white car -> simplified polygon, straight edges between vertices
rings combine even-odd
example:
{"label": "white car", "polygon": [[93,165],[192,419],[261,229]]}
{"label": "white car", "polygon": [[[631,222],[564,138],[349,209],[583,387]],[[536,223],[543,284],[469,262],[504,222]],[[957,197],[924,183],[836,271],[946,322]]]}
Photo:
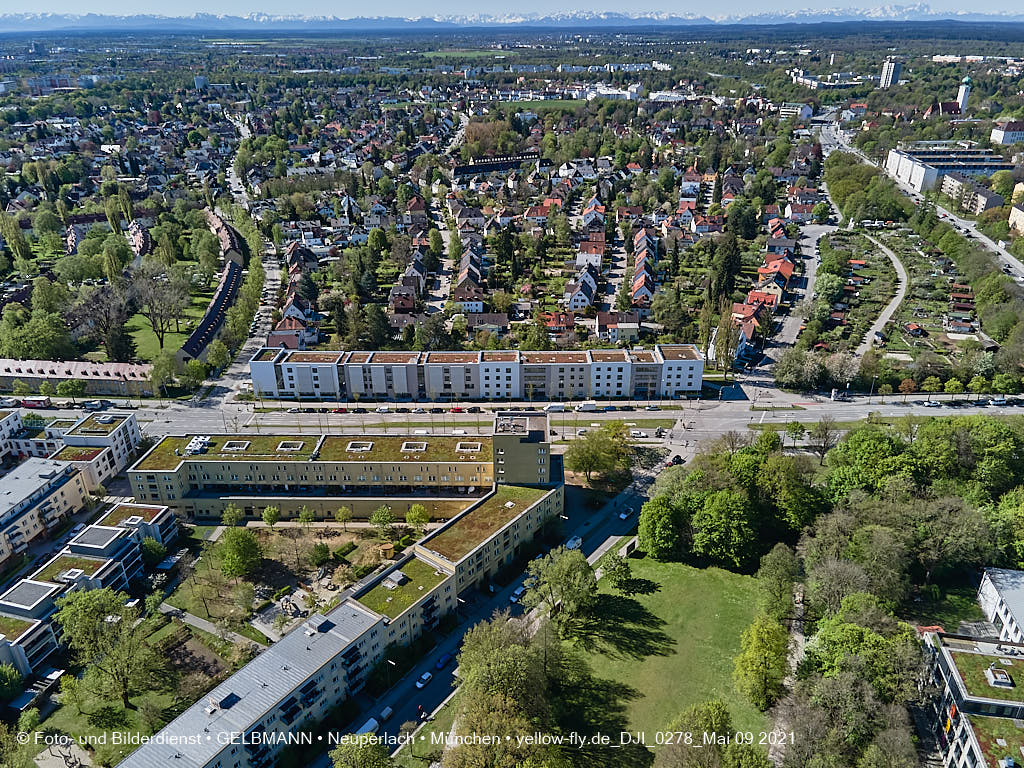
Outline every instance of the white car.
{"label": "white car", "polygon": [[20,406],[20,402],[17,398],[9,397],[5,397],[0,400],[0,407],[16,407]]}
{"label": "white car", "polygon": [[513,592],[509,599],[511,603],[517,603],[525,592],[527,587],[523,586],[520,586]]}
{"label": "white car", "polygon": [[619,514],[619,519],[624,520],[628,519],[634,512],[634,508],[628,508]]}
{"label": "white car", "polygon": [[415,684],[418,689],[422,689],[432,681],[433,676],[431,672],[424,672],[417,680]]}
{"label": "white car", "polygon": [[924,407],[941,407],[941,403],[937,401],[929,400],[924,403]]}
{"label": "white car", "polygon": [[570,550],[575,550],[580,548],[582,544],[582,539],[578,536],[573,536],[566,544],[566,548]]}
{"label": "white car", "polygon": [[377,413],[388,413],[389,411],[388,407],[384,406],[380,406],[375,409],[376,414]]}

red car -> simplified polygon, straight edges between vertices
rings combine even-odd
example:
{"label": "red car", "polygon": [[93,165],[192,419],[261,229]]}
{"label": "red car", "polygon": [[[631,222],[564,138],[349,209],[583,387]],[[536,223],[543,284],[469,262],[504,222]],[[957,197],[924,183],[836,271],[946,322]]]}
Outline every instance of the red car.
{"label": "red car", "polygon": [[456,406],[450,409],[451,414],[452,413],[460,413],[464,412],[464,408]]}

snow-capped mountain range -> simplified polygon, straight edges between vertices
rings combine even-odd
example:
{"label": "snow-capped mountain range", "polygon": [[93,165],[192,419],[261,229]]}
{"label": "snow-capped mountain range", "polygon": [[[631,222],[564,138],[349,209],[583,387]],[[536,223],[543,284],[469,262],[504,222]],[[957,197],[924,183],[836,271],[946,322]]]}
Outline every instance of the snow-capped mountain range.
{"label": "snow-capped mountain range", "polygon": [[512,14],[441,15],[412,18],[390,17],[350,17],[272,14],[256,12],[245,15],[196,14],[185,16],[146,14],[122,15],[41,13],[0,13],[0,33],[59,31],[90,31],[113,30],[152,31],[320,31],[367,29],[434,30],[448,28],[496,27],[573,28],[660,27],[737,24],[783,24],[862,21],[929,21],[944,20],[994,22],[1024,22],[1024,13],[983,13],[968,11],[938,11],[923,3],[908,5],[889,5],[867,8],[798,9],[748,14],[697,15],[662,12],[638,12],[634,13],[581,11],[542,14]]}

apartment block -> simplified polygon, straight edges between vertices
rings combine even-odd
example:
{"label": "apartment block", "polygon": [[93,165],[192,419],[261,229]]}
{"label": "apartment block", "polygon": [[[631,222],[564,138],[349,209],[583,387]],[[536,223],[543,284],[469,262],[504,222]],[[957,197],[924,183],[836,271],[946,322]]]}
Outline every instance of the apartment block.
{"label": "apartment block", "polygon": [[960,173],[966,176],[990,176],[998,170],[1013,170],[1014,165],[1006,161],[1001,155],[990,150],[977,148],[965,142],[930,142],[910,145],[904,148],[888,150],[884,168],[889,175],[919,192],[930,190],[941,184],[941,177],[951,173]]}
{"label": "apartment block", "polygon": [[1020,143],[1024,143],[1024,121],[1008,121],[998,123],[993,127],[990,136],[991,144],[1008,145]]}
{"label": "apartment block", "polygon": [[260,397],[323,400],[453,401],[550,400],[585,399],[600,397],[637,398],[681,398],[701,391],[704,360],[696,345],[677,345],[657,345],[651,349],[567,351],[399,352],[313,352],[263,348],[249,361],[254,392]]}
{"label": "apartment block", "polygon": [[67,516],[81,510],[87,495],[85,484],[80,471],[73,465],[32,456],[0,478],[0,564],[11,556],[24,552],[31,541],[45,535],[54,528]]}
{"label": "apartment block", "polygon": [[41,457],[74,464],[81,472],[88,491],[93,492],[109,479],[125,469],[140,444],[142,437],[135,414],[112,413],[90,414],[77,419],[56,419],[49,421],[25,418],[17,411],[9,411],[0,420],[0,454],[7,453],[16,458]]}
{"label": "apartment block", "polygon": [[1024,759],[1024,730],[1019,725],[1024,713],[1024,645],[953,634],[930,633],[925,636],[925,646],[930,656],[931,675],[941,694],[932,704],[931,718],[945,768],[1010,768]]}
{"label": "apartment block", "polygon": [[952,172],[941,177],[940,190],[943,195],[957,201],[961,209],[975,215],[980,215],[983,211],[996,207],[1001,207],[1004,201],[1002,196],[985,187],[970,177],[958,172]]}
{"label": "apartment block", "polygon": [[144,538],[151,535],[163,544],[170,544],[177,535],[177,524],[173,514],[165,507],[118,504],[96,525],[89,525],[68,541],[61,551],[24,579],[20,579],[0,596],[0,663],[11,663],[25,676],[39,669],[47,657],[58,648],[58,634],[51,625],[51,617],[57,609],[56,600],[69,591],[108,588],[127,592],[143,574],[141,544]]}
{"label": "apartment block", "polygon": [[[457,607],[458,596],[464,591],[485,586],[501,566],[523,555],[523,549],[544,523],[563,512],[563,487],[541,488],[499,485],[489,494],[424,539],[398,561],[325,615],[314,615],[229,678],[120,763],[118,768],[160,768],[180,764],[196,768],[265,768],[273,763],[286,742],[285,734],[306,730],[366,684],[367,671],[380,661],[389,645],[407,645]],[[197,733],[211,736],[197,739],[187,737]]]}
{"label": "apartment block", "polygon": [[361,436],[260,434],[165,436],[127,472],[136,500],[168,506],[187,518],[219,516],[230,502],[247,514],[256,518],[268,504],[278,506],[284,516],[295,515],[302,506],[328,518],[338,506],[338,499],[477,497],[497,483],[546,485],[561,478],[552,478],[547,416],[534,412],[503,411],[495,414],[492,434],[479,436],[366,434]]}

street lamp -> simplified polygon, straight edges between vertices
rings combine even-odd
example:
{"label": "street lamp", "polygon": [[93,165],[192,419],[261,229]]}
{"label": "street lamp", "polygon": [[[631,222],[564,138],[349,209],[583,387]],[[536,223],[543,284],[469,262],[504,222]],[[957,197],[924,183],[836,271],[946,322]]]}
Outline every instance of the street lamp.
{"label": "street lamp", "polygon": [[874,384],[878,377],[876,374],[872,378],[870,389],[869,388],[868,404],[871,404],[871,398],[873,394]]}

